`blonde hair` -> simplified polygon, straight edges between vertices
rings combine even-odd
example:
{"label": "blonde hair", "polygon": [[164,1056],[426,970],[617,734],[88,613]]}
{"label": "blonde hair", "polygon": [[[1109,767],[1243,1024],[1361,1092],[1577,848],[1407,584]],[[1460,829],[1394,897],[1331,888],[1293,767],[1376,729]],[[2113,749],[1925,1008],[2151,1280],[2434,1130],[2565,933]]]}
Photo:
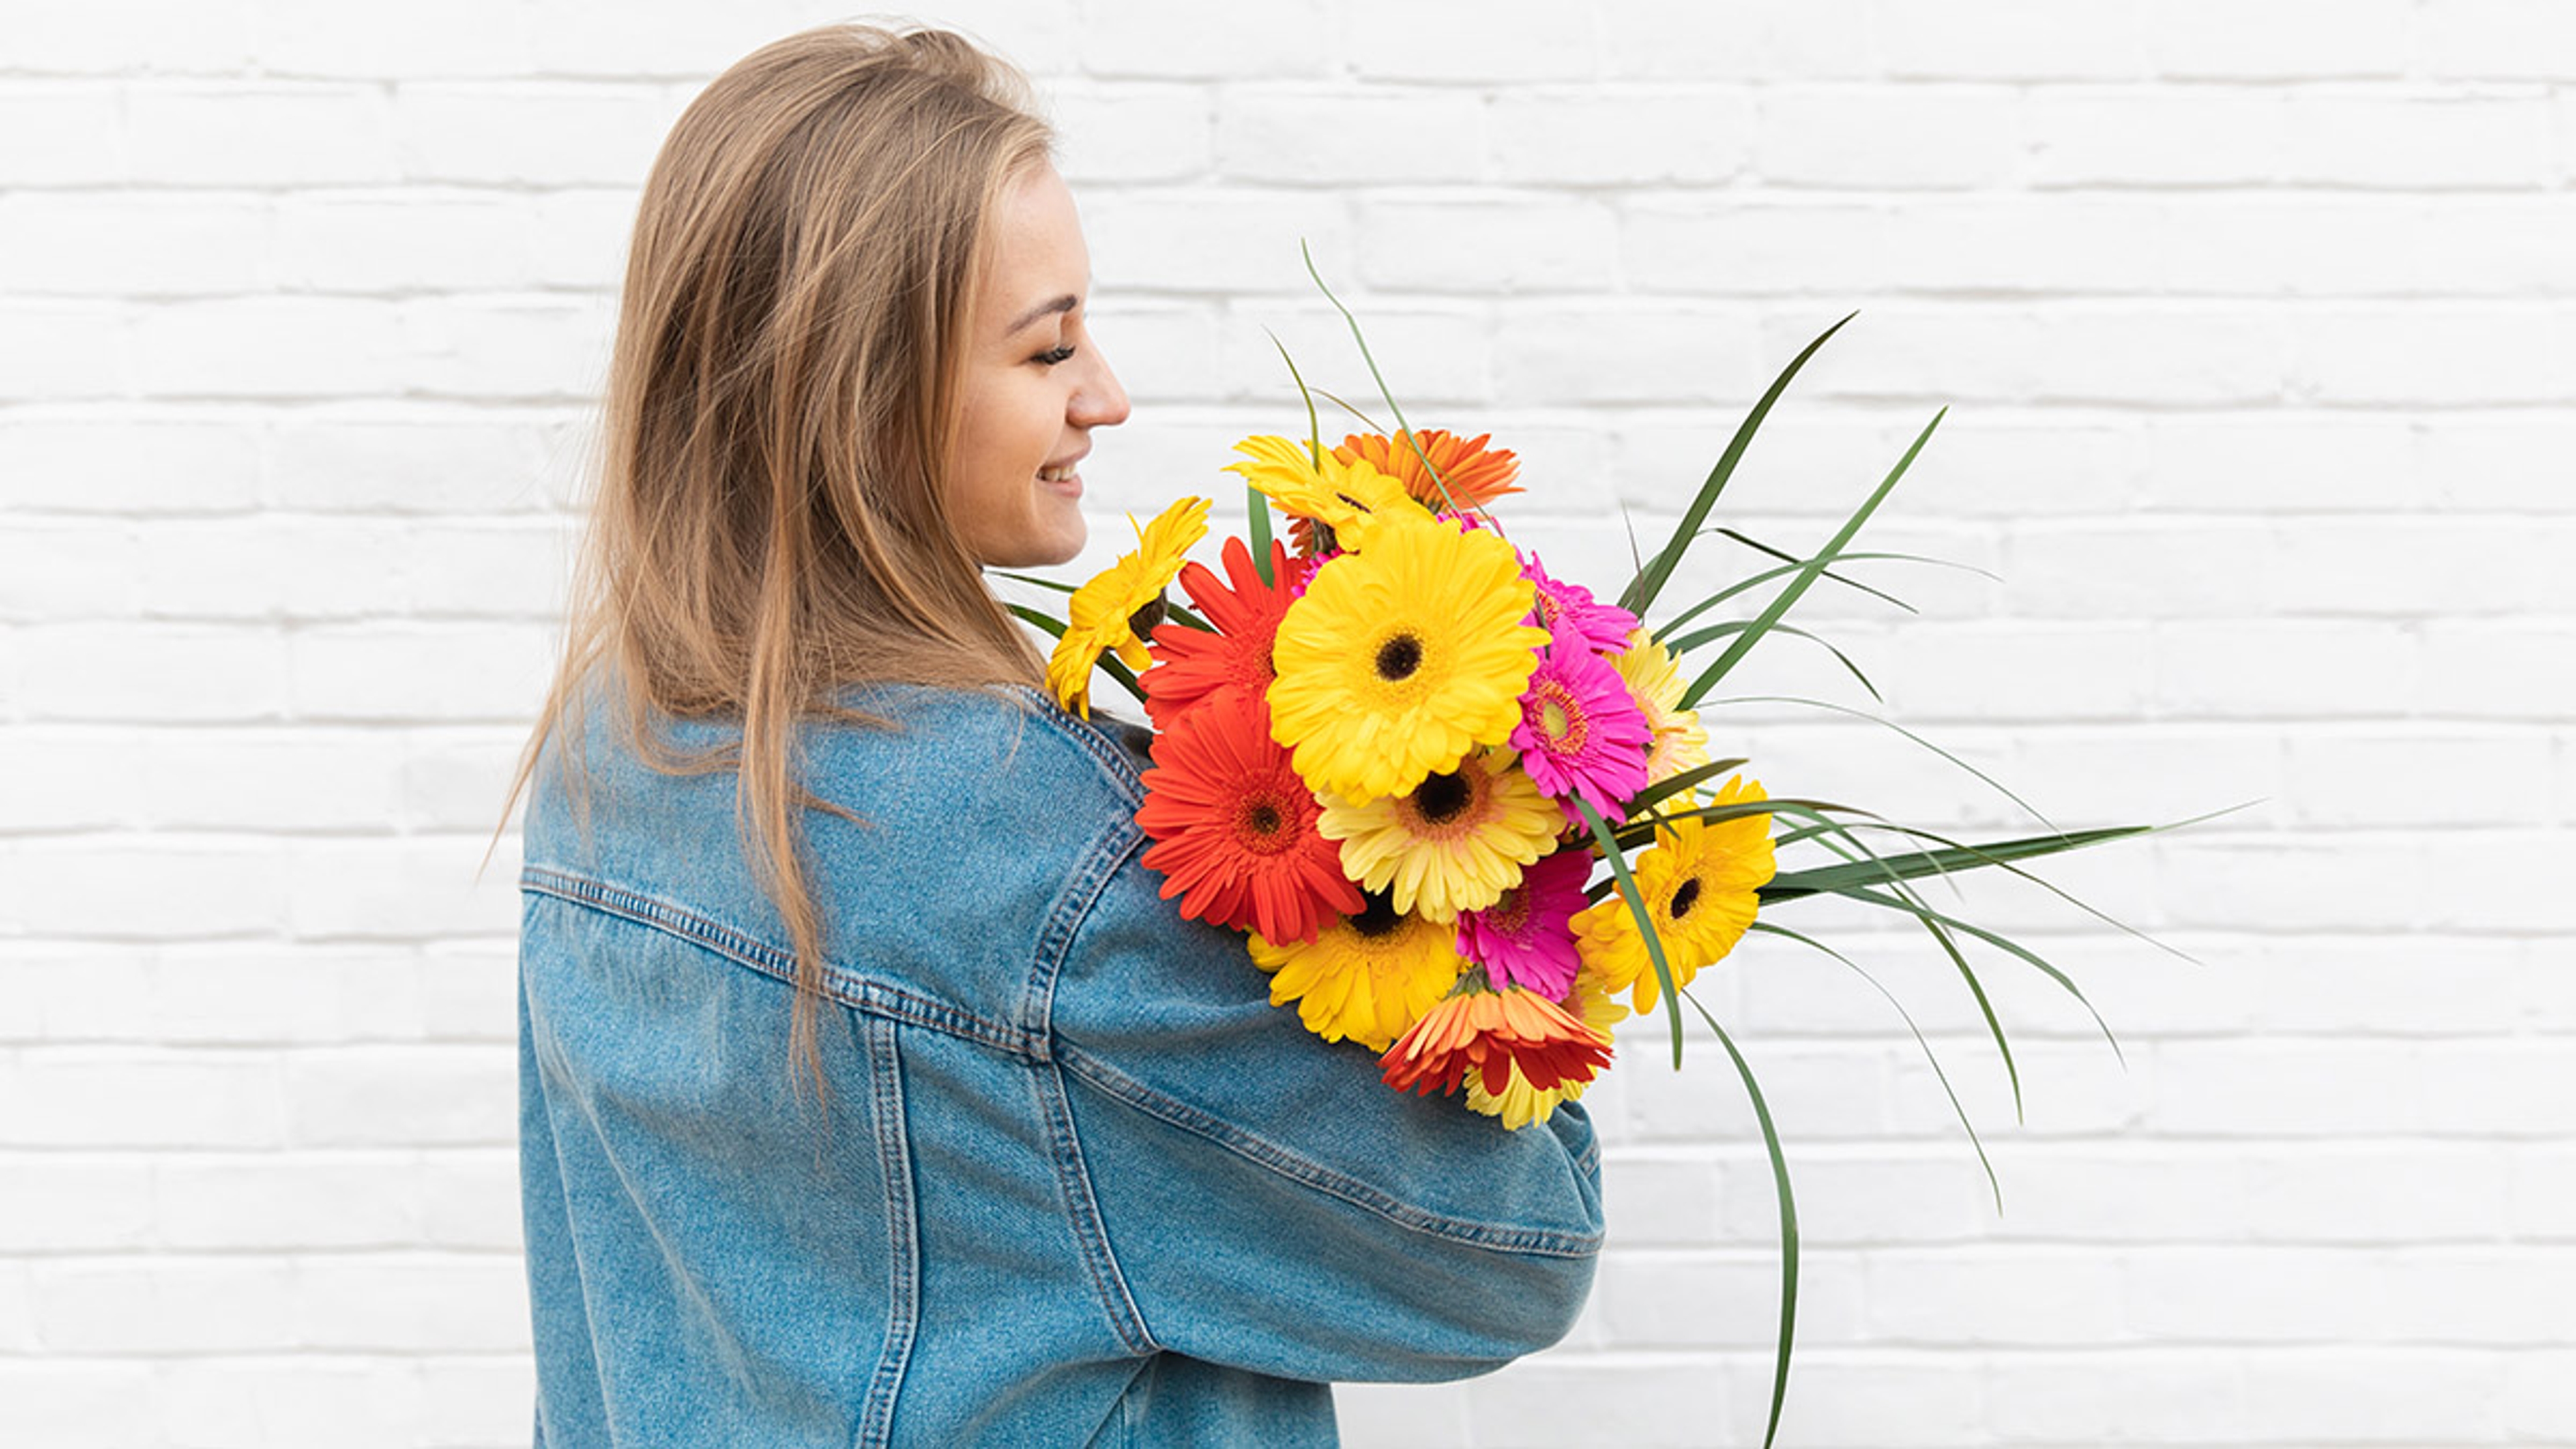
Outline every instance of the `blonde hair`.
{"label": "blonde hair", "polygon": [[[990,592],[951,520],[943,484],[959,422],[961,366],[990,216],[1014,179],[1051,156],[1052,137],[1020,72],[951,32],[838,25],[807,30],[754,51],[717,77],[679,116],[645,183],[632,242],[605,399],[597,487],[559,670],[509,792],[503,818],[527,788],[548,738],[556,738],[578,796],[583,682],[604,665],[624,686],[613,705],[627,745],[651,768],[674,775],[734,770],[744,853],[787,926],[796,963],[791,1059],[823,1086],[816,1032],[825,947],[797,816],[805,808],[850,813],[810,794],[790,769],[796,729],[809,719],[872,723],[830,696],[851,683],[890,680],[968,687],[1043,683],[1043,666],[1027,636]],[[686,753],[654,737],[654,714],[738,721],[739,745]]]}

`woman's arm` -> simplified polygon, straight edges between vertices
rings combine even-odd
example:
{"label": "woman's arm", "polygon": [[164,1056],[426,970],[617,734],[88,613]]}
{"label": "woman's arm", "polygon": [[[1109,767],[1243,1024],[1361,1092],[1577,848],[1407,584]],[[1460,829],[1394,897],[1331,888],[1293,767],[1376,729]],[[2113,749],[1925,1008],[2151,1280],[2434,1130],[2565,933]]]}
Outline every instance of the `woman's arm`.
{"label": "woman's arm", "polygon": [[1384,1087],[1365,1048],[1315,1038],[1291,1010],[1268,1005],[1267,983],[1236,934],[1182,920],[1130,849],[1106,881],[1070,942],[1051,994],[1054,1050],[1067,1082],[1076,1140],[1124,1286],[1158,1345],[1284,1377],[1320,1380],[1442,1380],[1482,1373],[1562,1339],[1588,1296],[1602,1233],[1597,1142],[1579,1105],[1515,1133],[1452,1098],[1403,1095]]}

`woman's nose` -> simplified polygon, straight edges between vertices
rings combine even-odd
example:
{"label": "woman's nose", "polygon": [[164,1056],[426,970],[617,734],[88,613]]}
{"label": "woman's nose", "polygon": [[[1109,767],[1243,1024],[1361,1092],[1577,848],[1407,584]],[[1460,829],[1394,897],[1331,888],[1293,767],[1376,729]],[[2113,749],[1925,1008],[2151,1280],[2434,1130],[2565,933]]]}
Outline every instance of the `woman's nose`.
{"label": "woman's nose", "polygon": [[1124,421],[1130,414],[1129,398],[1105,358],[1100,358],[1094,375],[1075,391],[1068,408],[1069,421],[1080,427],[1112,426]]}

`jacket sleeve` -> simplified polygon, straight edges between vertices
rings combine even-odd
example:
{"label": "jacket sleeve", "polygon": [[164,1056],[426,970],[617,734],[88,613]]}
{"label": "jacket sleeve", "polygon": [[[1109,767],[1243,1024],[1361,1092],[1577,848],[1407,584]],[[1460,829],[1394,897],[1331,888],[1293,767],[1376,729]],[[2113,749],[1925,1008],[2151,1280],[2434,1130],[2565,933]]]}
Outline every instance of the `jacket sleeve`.
{"label": "jacket sleeve", "polygon": [[1052,994],[1051,1047],[1062,1069],[1077,1143],[1117,1270],[1153,1341],[1176,1352],[1292,1379],[1434,1381],[1481,1374],[1562,1339],[1588,1295],[1602,1238],[1598,1145],[1579,1103],[1563,1104],[1548,1122],[1511,1132],[1454,1097],[1404,1095],[1383,1085],[1367,1048],[1323,1041],[1305,1029],[1293,1007],[1275,1007],[1240,934],[1181,919],[1134,846],[1109,855],[1109,868],[1066,946]]}

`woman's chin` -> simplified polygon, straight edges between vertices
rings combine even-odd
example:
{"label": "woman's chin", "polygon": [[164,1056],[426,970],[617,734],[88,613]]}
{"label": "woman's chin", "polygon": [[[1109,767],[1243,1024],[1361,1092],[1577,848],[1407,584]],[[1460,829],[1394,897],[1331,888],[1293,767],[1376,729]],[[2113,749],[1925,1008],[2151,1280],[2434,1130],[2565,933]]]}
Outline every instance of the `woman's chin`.
{"label": "woman's chin", "polygon": [[1077,515],[1070,528],[1054,531],[1044,536],[1013,540],[1009,546],[978,550],[984,568],[1021,569],[1055,567],[1071,562],[1080,555],[1087,540],[1087,528]]}

